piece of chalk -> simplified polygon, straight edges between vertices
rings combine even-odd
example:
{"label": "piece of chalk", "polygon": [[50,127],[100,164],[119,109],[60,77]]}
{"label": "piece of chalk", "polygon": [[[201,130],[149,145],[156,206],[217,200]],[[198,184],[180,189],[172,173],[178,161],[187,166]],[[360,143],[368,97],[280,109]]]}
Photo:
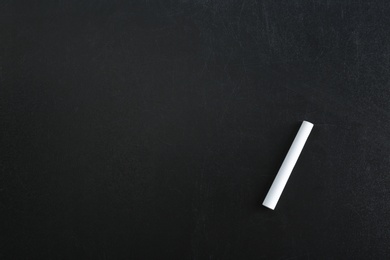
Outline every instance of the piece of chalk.
{"label": "piece of chalk", "polygon": [[301,126],[287,154],[265,198],[263,202],[264,206],[274,210],[279,199],[287,182],[296,163],[302,150],[309,135],[313,127],[312,123],[305,121],[303,121]]}

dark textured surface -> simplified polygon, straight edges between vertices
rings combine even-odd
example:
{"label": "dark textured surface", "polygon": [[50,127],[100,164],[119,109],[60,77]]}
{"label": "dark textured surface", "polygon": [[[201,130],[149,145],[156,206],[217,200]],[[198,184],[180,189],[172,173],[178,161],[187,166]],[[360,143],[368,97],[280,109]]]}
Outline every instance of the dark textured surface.
{"label": "dark textured surface", "polygon": [[[18,2],[1,0],[0,5],[0,238],[0,258],[5,259],[319,259],[386,259],[390,253],[390,6],[389,1],[305,1],[277,3],[273,1],[145,1],[141,4],[129,4],[124,1],[34,1]],[[315,127],[275,211],[264,209],[261,203],[303,119],[314,122]]]}

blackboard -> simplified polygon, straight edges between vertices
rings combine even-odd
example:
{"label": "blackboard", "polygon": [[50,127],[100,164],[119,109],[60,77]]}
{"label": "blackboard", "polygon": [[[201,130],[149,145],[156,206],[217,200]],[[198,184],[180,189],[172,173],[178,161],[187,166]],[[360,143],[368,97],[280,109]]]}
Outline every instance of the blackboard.
{"label": "blackboard", "polygon": [[[390,252],[390,80],[390,4],[386,1],[282,1],[8,1],[0,2],[0,187],[1,236],[0,257],[6,259],[386,259]],[[303,119],[313,122],[314,128],[275,210],[266,209],[261,204]]]}

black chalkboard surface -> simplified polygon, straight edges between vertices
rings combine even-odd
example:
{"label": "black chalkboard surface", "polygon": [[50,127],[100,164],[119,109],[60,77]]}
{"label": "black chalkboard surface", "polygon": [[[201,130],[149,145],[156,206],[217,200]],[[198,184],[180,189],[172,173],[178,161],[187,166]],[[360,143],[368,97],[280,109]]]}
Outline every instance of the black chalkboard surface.
{"label": "black chalkboard surface", "polygon": [[[157,1],[4,1],[0,2],[0,167],[1,259],[387,259],[390,253],[390,5],[388,1]],[[274,212],[261,204],[303,119],[313,122],[314,128]]]}

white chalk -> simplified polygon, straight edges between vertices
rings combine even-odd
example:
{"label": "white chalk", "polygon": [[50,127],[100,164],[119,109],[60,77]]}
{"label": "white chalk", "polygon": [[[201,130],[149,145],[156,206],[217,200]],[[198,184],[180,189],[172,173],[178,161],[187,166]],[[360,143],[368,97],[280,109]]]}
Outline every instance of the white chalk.
{"label": "white chalk", "polygon": [[287,154],[265,198],[263,202],[264,206],[274,210],[279,199],[287,182],[296,163],[302,150],[309,135],[313,127],[312,123],[305,121],[303,121],[301,126]]}

